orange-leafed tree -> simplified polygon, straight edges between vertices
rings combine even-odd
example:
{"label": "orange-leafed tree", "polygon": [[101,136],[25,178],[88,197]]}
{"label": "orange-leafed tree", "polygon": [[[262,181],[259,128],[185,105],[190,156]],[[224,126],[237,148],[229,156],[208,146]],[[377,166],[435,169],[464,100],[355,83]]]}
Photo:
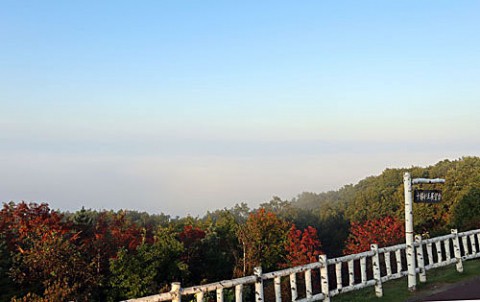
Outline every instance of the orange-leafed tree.
{"label": "orange-leafed tree", "polygon": [[282,261],[285,254],[285,244],[290,227],[289,223],[277,217],[274,213],[268,212],[264,209],[260,209],[256,212],[250,214],[245,224],[239,227],[237,234],[243,249],[243,257],[237,267],[236,275],[245,275],[252,274],[254,266],[262,266],[264,271],[271,271],[277,268]]}
{"label": "orange-leafed tree", "polygon": [[5,203],[0,213],[0,232],[4,237],[10,251],[16,252],[20,248],[24,248],[35,235],[41,236],[53,232],[64,234],[68,232],[68,225],[62,221],[62,215],[57,212],[50,209],[47,203],[38,204],[36,203],[29,203],[21,202],[17,204],[11,202],[7,204]]}
{"label": "orange-leafed tree", "polygon": [[69,300],[84,301],[89,301],[92,290],[98,280],[90,266],[75,245],[75,235],[70,228],[70,223],[64,222],[63,215],[50,209],[47,204],[41,204],[21,202],[17,204],[13,203],[5,204],[0,212],[0,234],[5,239],[11,255],[11,266],[9,270],[9,276],[18,286],[20,295],[27,294],[22,299],[26,301],[65,301]]}
{"label": "orange-leafed tree", "polygon": [[350,234],[346,242],[344,253],[347,254],[359,253],[370,249],[370,244],[377,244],[382,247],[397,244],[405,240],[405,231],[404,222],[399,219],[388,216],[379,219],[369,220],[362,223],[351,222]]}
{"label": "orange-leafed tree", "polygon": [[103,276],[108,276],[109,272],[109,264],[110,260],[116,258],[120,249],[124,249],[129,252],[134,252],[145,240],[149,241],[146,230],[133,223],[127,219],[125,211],[120,211],[117,213],[103,211],[99,214],[95,221],[86,230],[84,226],[75,225],[76,237],[76,242],[78,248],[87,259],[90,264],[94,267],[97,274]]}
{"label": "orange-leafed tree", "polygon": [[287,241],[285,245],[286,255],[286,262],[283,266],[289,267],[294,266],[301,265],[313,262],[318,261],[318,256],[321,252],[320,250],[322,244],[318,238],[317,231],[314,227],[309,226],[302,231],[297,229],[295,225],[292,225],[288,234]]}

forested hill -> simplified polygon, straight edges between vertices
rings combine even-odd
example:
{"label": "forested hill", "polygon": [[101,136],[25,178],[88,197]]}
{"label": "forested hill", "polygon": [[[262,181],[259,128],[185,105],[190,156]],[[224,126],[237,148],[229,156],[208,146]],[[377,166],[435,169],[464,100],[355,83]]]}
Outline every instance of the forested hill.
{"label": "forested hill", "polygon": [[[414,210],[414,219],[416,231],[440,232],[452,227],[463,229],[471,227],[480,216],[480,157],[465,157],[454,161],[445,160],[428,167],[415,167],[399,169],[387,169],[377,176],[371,176],[364,179],[355,185],[347,185],[338,190],[324,193],[302,193],[291,202],[295,208],[306,209],[325,219],[332,215],[343,215],[345,219],[354,222],[359,222],[389,216],[397,217],[403,220],[404,212],[403,173],[409,171],[413,178],[442,178],[446,180],[445,184],[435,186],[435,189],[441,189],[443,193],[443,199],[441,203],[435,204],[416,204]],[[424,189],[433,188],[433,185],[423,185]]]}
{"label": "forested hill", "polygon": [[171,217],[167,215],[132,211],[99,211],[83,208],[73,213],[52,210],[46,203],[5,202],[0,212],[0,301],[116,301],[149,295],[168,290],[169,283],[180,280],[184,287],[251,275],[254,267],[261,266],[266,272],[316,261],[319,254],[324,253],[330,257],[361,252],[369,249],[371,242],[386,246],[404,242],[404,217],[403,174],[408,170],[413,177],[446,178],[446,183],[437,187],[443,191],[443,202],[436,204],[414,204],[415,233],[449,233],[449,228],[471,229],[480,227],[480,157],[467,157],[454,161],[445,160],[427,168],[387,169],[381,175],[365,178],[355,185],[347,185],[337,191],[322,193],[301,193],[293,200],[286,200],[276,197],[253,210],[243,203],[231,208],[209,212],[203,217]]}

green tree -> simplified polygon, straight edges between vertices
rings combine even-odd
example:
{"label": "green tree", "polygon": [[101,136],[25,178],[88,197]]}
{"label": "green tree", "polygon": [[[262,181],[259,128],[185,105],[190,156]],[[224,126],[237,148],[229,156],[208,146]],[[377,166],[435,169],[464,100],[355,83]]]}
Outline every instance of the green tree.
{"label": "green tree", "polygon": [[7,301],[13,296],[21,294],[17,287],[12,280],[9,275],[10,270],[12,265],[12,259],[5,240],[4,235],[0,234],[0,301]]}
{"label": "green tree", "polygon": [[122,299],[134,298],[153,294],[158,292],[170,282],[181,280],[187,271],[187,265],[179,260],[184,250],[182,243],[177,240],[175,232],[167,228],[160,228],[157,232],[154,244],[142,244],[134,251],[129,251],[125,248],[121,248],[117,254],[117,257],[110,259],[110,267],[111,273],[110,284],[113,290],[108,300],[115,301]]}
{"label": "green tree", "polygon": [[274,196],[269,202],[260,204],[260,208],[268,212],[274,213],[278,217],[282,219],[290,222],[295,221],[298,217],[298,208],[293,206],[292,202],[286,200],[282,200],[279,196]]}
{"label": "green tree", "polygon": [[237,274],[242,275],[248,275],[253,273],[253,268],[261,265],[264,271],[271,271],[277,269],[279,264],[284,261],[285,249],[285,244],[290,227],[290,224],[283,220],[278,218],[274,213],[268,212],[261,208],[256,213],[251,213],[245,224],[239,227],[237,234],[240,242],[243,248],[243,255],[242,260],[237,269]]}
{"label": "green tree", "polygon": [[458,203],[455,209],[453,221],[455,227],[463,231],[480,228],[480,188],[471,188],[469,192],[465,195],[462,198]]}
{"label": "green tree", "polygon": [[236,233],[239,225],[237,223],[234,214],[227,210],[222,210],[220,211],[216,211],[215,216],[210,218],[210,224],[206,231],[206,237],[202,241],[203,254],[204,258],[202,259],[205,267],[203,274],[203,279],[210,282],[228,279],[231,279],[233,276],[235,265],[240,259],[241,255],[241,248]]}

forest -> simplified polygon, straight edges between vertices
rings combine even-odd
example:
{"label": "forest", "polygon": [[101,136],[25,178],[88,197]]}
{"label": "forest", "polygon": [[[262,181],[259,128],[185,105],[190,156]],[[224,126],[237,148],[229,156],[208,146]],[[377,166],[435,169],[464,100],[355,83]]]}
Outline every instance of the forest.
{"label": "forest", "polygon": [[116,301],[155,294],[169,289],[170,282],[179,281],[184,286],[208,283],[252,274],[253,268],[261,265],[265,272],[316,261],[320,253],[332,257],[365,251],[372,242],[384,246],[404,241],[403,173],[407,171],[414,177],[445,178],[445,184],[425,185],[421,188],[442,190],[443,200],[439,203],[414,204],[414,231],[427,237],[449,233],[450,227],[462,230],[480,228],[480,157],[464,157],[457,160],[443,160],[431,166],[384,170],[380,175],[367,177],[356,184],[349,184],[335,191],[320,193],[302,192],[290,201],[275,197],[252,210],[244,203],[207,213],[202,217],[171,217],[165,214],[152,214],[129,210],[111,211],[82,208],[72,213],[51,209],[47,203],[8,202],[3,204],[0,214],[0,301]]}

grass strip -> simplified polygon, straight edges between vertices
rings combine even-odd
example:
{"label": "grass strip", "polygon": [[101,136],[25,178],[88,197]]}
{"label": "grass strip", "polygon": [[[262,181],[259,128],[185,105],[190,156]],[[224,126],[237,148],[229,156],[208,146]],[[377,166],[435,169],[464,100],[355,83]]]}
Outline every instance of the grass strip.
{"label": "grass strip", "polygon": [[472,279],[480,275],[480,259],[475,259],[463,262],[464,269],[464,273],[457,273],[455,264],[440,268],[434,269],[427,271],[427,283],[420,283],[417,278],[417,290],[413,292],[408,291],[407,277],[405,277],[383,283],[383,297],[378,299],[375,295],[374,286],[366,288],[360,290],[339,295],[331,298],[332,302],[349,302],[390,301],[394,302],[413,301],[440,291],[450,285]]}

